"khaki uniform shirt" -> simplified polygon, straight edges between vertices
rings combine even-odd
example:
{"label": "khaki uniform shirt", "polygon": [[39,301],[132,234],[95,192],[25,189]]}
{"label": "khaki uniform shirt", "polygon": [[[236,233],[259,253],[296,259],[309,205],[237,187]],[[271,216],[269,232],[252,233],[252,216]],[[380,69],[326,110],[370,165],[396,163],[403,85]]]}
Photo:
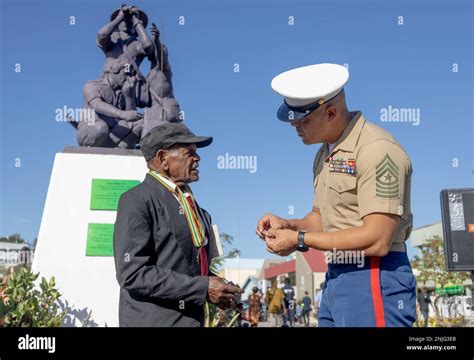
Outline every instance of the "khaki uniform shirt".
{"label": "khaki uniform shirt", "polygon": [[393,239],[390,251],[406,251],[405,241],[411,233],[413,218],[410,207],[410,186],[412,170],[410,159],[401,146],[390,134],[381,128],[366,121],[360,112],[355,112],[352,119],[330,153],[327,144],[323,145],[316,155],[314,166],[314,206],[320,210],[322,218],[323,231],[330,232],[355,227],[362,226],[364,217],[372,213],[382,213],[399,215],[401,219]]}

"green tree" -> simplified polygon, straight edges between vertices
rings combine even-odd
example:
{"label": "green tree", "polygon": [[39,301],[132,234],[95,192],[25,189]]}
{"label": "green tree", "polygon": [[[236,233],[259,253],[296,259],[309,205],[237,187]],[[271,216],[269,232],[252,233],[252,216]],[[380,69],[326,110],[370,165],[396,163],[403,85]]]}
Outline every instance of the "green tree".
{"label": "green tree", "polygon": [[35,251],[34,250],[36,249],[37,243],[38,238],[36,237],[32,242],[30,245],[31,250]]}
{"label": "green tree", "polygon": [[[435,299],[433,303],[436,314],[435,325],[444,326],[450,326],[450,322],[442,318],[438,305],[438,301],[443,297],[448,296],[444,290],[447,285],[462,285],[464,281],[471,277],[469,272],[446,271],[443,241],[439,236],[435,236],[430,239],[426,239],[421,248],[421,257],[416,255],[412,261],[412,267],[418,270],[417,282],[426,284],[429,281],[433,281],[435,285],[435,289],[440,287],[440,292],[436,294]],[[457,324],[457,321],[450,321],[454,324]]]}
{"label": "green tree", "polygon": [[22,238],[20,234],[12,234],[12,235],[5,237],[0,237],[0,242],[16,243],[21,244],[27,244],[27,242],[26,240]]}
{"label": "green tree", "polygon": [[225,259],[230,258],[234,258],[241,255],[241,251],[235,248],[230,248],[233,244],[234,237],[226,233],[220,233],[220,238],[222,241],[222,245],[224,254],[223,255],[213,259],[210,268],[212,272],[216,274],[219,272],[222,265]]}

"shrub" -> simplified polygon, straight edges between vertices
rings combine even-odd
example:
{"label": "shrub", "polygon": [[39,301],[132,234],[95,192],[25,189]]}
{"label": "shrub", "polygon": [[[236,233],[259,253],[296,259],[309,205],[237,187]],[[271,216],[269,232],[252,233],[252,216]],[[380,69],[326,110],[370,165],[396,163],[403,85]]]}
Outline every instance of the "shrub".
{"label": "shrub", "polygon": [[60,294],[55,287],[55,280],[53,276],[48,282],[43,276],[38,289],[35,283],[40,274],[35,274],[23,267],[18,270],[9,276],[6,287],[3,292],[3,299],[0,300],[0,325],[7,327],[59,327],[67,312],[61,312],[57,303]]}

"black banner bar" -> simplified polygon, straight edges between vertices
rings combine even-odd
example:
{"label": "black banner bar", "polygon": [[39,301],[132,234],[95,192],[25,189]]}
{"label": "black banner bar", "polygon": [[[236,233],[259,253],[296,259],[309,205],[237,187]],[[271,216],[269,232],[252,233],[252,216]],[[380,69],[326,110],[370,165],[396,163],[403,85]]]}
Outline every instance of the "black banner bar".
{"label": "black banner bar", "polygon": [[233,328],[229,329],[127,328],[0,328],[0,360],[23,359],[94,359],[101,355],[105,359],[116,357],[122,359],[130,358],[135,359],[152,357],[156,359],[181,359],[183,355],[189,354],[201,358],[224,358],[230,355],[254,358],[260,353],[266,360],[272,352],[280,358],[286,352],[293,357],[309,356],[313,358],[319,356],[331,356],[331,359],[339,359],[343,356],[358,359],[385,359],[400,356],[421,359],[474,359],[474,328],[427,328],[396,329],[349,328],[339,329],[304,328]]}

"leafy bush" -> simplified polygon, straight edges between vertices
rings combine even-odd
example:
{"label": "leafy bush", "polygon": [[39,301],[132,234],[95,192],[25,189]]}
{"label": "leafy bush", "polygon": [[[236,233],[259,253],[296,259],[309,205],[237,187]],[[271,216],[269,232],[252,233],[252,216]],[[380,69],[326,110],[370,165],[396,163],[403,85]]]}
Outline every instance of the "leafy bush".
{"label": "leafy bush", "polygon": [[6,287],[3,292],[3,299],[0,299],[0,325],[7,327],[59,327],[67,312],[61,312],[57,303],[60,294],[55,287],[55,279],[53,277],[48,281],[43,277],[38,290],[34,282],[39,278],[39,273],[35,274],[30,271],[23,267],[9,276]]}
{"label": "leafy bush", "polygon": [[224,327],[238,327],[238,318],[241,313],[237,310],[230,310],[232,309],[225,310],[221,310],[214,304],[206,302],[205,307],[205,327],[218,327],[220,318],[223,314]]}

